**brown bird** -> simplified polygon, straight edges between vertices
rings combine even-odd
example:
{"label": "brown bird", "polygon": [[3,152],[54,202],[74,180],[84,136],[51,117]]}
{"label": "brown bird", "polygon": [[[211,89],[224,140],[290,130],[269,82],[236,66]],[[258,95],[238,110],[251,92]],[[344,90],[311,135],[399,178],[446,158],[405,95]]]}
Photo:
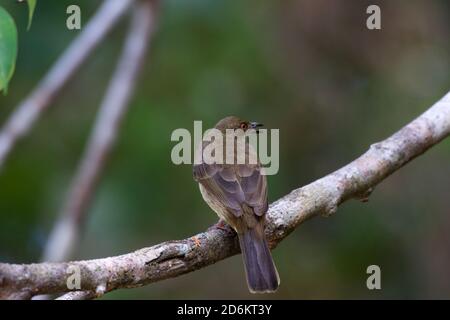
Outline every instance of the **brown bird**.
{"label": "brown bird", "polygon": [[[215,126],[223,135],[224,146],[223,161],[219,163],[203,162],[199,164],[194,164],[193,170],[194,178],[199,184],[200,190],[204,200],[218,215],[221,219],[228,223],[236,232],[238,236],[246,273],[247,283],[251,293],[263,293],[275,291],[279,285],[279,277],[275,266],[264,234],[265,216],[268,209],[267,182],[266,176],[262,174],[262,168],[254,150],[247,141],[240,148],[235,136],[233,155],[231,163],[225,163],[226,147],[226,140],[225,135],[228,128],[238,132],[245,132],[249,129],[256,129],[262,125],[257,123],[241,120],[233,115],[219,121]],[[239,152],[245,152],[246,157],[244,165],[237,161]],[[210,143],[205,141],[201,144],[202,150]],[[255,155],[256,161],[249,161],[251,154]]]}

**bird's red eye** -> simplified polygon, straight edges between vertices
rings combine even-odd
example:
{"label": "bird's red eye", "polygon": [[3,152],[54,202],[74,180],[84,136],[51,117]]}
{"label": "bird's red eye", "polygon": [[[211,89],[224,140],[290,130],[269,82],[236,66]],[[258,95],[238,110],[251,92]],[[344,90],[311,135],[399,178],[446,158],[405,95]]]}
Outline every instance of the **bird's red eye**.
{"label": "bird's red eye", "polygon": [[248,126],[246,123],[242,123],[241,122],[240,127],[242,130],[245,130],[249,127]]}

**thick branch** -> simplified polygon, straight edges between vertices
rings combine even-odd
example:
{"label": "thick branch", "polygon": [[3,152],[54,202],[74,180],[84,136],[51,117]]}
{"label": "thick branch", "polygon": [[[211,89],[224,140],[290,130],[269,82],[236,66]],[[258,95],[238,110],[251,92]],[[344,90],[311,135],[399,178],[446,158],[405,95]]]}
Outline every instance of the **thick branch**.
{"label": "thick branch", "polygon": [[28,132],[41,113],[47,109],[51,104],[56,96],[89,55],[104,38],[125,12],[133,1],[131,0],[106,0],[95,15],[83,29],[82,33],[75,39],[34,90],[25,100],[20,103],[16,110],[5,124],[0,133],[0,168],[2,167],[9,153],[17,141]]}
{"label": "thick branch", "polygon": [[[81,273],[81,285],[83,291],[106,292],[120,288],[136,287],[187,273],[217,262],[239,252],[239,248],[234,233],[212,228],[195,236],[200,242],[199,246],[192,238],[178,241],[170,241],[124,255],[101,259],[63,263],[46,263],[22,265],[12,264],[0,264],[0,298],[25,297],[46,293],[67,292],[66,282],[68,275],[66,271],[69,266],[77,266]],[[418,118],[384,141],[372,145],[367,152],[346,166],[308,185],[298,189],[271,204],[267,217],[266,233],[272,248],[305,220],[319,214],[328,215],[335,212],[339,204],[351,198],[365,199],[377,184],[411,160],[420,155],[450,134],[450,92]]]}
{"label": "thick branch", "polygon": [[97,183],[101,175],[117,137],[123,119],[129,105],[129,101],[131,97],[149,45],[149,36],[154,26],[154,10],[152,1],[146,0],[137,3],[134,9],[130,28],[126,40],[123,51],[104,98],[101,105],[93,131],[84,155],[72,183],[65,206],[62,210],[60,219],[56,224],[49,238],[44,255],[44,261],[66,261],[71,257],[77,243],[78,235]]}

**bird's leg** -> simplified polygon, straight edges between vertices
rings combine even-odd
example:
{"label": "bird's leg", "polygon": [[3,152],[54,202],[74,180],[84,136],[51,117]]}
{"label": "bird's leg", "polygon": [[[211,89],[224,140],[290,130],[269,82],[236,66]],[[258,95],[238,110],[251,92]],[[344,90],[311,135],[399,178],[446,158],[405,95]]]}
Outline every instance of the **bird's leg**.
{"label": "bird's leg", "polygon": [[228,231],[228,228],[226,228],[230,226],[222,219],[218,219],[220,220],[213,226],[216,228],[224,231]]}
{"label": "bird's leg", "polygon": [[219,221],[208,229],[218,229],[224,231],[228,233],[234,233],[234,231],[232,227],[224,220],[223,219],[219,219]]}

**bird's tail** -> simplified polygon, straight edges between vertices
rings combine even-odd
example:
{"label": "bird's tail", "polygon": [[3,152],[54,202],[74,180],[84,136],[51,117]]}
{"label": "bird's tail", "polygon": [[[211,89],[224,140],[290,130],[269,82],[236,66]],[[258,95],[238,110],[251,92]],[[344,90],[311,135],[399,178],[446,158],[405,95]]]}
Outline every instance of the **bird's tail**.
{"label": "bird's tail", "polygon": [[278,273],[273,261],[267,242],[265,238],[262,224],[257,224],[255,228],[247,229],[242,233],[238,233],[246,274],[248,286],[251,293],[266,293],[276,291],[280,282]]}

